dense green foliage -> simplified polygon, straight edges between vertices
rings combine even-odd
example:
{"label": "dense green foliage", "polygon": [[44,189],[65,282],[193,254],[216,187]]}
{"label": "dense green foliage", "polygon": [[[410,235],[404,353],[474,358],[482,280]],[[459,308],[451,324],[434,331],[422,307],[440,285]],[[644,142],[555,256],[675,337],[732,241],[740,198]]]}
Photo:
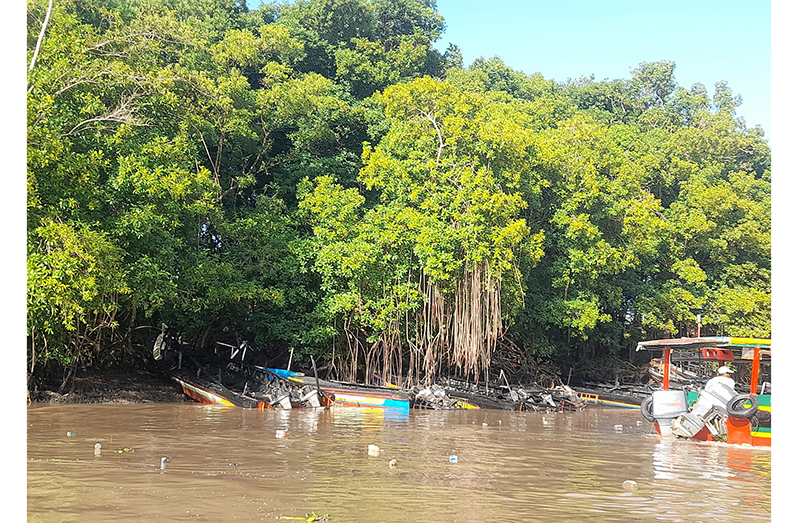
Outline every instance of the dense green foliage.
{"label": "dense green foliage", "polygon": [[452,372],[476,378],[501,361],[526,369],[532,361],[582,369],[631,358],[630,350],[640,339],[693,333],[701,311],[704,333],[768,337],[770,333],[770,149],[759,128],[750,129],[734,114],[741,101],[722,80],[711,97],[703,85],[678,86],[672,61],[642,63],[625,79],[602,81],[586,78],[561,84],[511,69],[497,57],[464,65],[456,44],[441,54],[433,46],[446,28],[433,0],[300,0],[248,9],[241,0],[56,0],[49,14],[47,0],[28,0],[28,354],[32,378],[63,372],[64,382],[80,366],[138,365],[148,361],[152,342],[164,323],[194,345],[248,341],[264,364],[283,364],[291,350],[301,366],[313,355],[340,378],[412,382]]}

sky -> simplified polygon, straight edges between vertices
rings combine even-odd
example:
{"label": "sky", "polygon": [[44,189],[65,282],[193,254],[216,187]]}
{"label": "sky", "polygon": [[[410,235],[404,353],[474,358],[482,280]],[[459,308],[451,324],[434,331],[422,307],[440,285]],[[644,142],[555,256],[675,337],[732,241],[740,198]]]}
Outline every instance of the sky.
{"label": "sky", "polygon": [[668,59],[676,62],[675,77],[678,85],[688,88],[695,83],[702,83],[712,97],[715,82],[725,80],[734,93],[741,96],[743,103],[737,111],[749,128],[760,125],[769,139],[771,131],[771,2],[758,0],[672,0],[668,2],[651,2],[640,0],[524,0],[437,0],[437,8],[446,20],[447,29],[435,47],[444,52],[450,42],[460,46],[466,67],[481,56],[487,59],[497,55],[509,66],[528,75],[540,73],[547,79],[559,82],[595,75],[596,80],[630,78],[630,71],[641,63]]}
{"label": "sky", "polygon": [[[630,78],[630,71],[643,62],[674,60],[676,82],[687,89],[695,83],[702,83],[711,97],[716,82],[724,81],[743,102],[736,112],[750,129],[760,124],[769,142],[772,133],[771,116],[771,2],[764,0],[672,0],[665,2],[636,0],[437,0],[437,9],[445,18],[447,29],[435,47],[444,52],[451,42],[460,47],[466,67],[481,56],[487,59],[497,55],[509,66],[528,75],[540,73],[547,79],[560,82],[594,75],[596,80]],[[246,0],[249,8],[257,8],[262,0]],[[774,4],[787,4],[792,0],[776,0]]]}

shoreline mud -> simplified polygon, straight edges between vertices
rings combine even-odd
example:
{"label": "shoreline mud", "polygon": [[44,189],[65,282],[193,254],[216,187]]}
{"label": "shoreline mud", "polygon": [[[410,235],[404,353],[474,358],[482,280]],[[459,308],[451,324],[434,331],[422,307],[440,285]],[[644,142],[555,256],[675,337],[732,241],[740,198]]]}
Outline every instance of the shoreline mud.
{"label": "shoreline mud", "polygon": [[143,403],[183,403],[190,400],[182,392],[178,385],[166,376],[152,372],[141,371],[123,372],[119,371],[77,376],[74,381],[74,387],[62,394],[57,392],[58,387],[46,387],[28,391],[28,405],[55,404],[120,404]]}

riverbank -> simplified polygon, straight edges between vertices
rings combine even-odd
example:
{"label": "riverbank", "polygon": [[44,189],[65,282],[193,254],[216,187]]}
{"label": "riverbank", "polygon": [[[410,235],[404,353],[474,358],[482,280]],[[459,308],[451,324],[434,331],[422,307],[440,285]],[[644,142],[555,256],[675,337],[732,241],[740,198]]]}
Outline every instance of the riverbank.
{"label": "riverbank", "polygon": [[29,402],[33,404],[119,404],[142,403],[177,403],[189,401],[176,384],[164,375],[143,371],[120,372],[106,371],[101,373],[82,375],[75,378],[74,388],[69,392],[62,394],[58,392],[58,386],[47,387],[34,391],[29,392]]}

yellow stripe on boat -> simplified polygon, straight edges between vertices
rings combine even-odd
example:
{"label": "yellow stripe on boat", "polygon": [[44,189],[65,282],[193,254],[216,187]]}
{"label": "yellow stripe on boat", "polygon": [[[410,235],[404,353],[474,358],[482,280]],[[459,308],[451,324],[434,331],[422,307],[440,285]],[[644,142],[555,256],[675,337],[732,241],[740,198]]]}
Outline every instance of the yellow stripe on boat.
{"label": "yellow stripe on boat", "polygon": [[729,343],[730,345],[739,346],[756,347],[771,346],[771,339],[745,338],[731,337]]}
{"label": "yellow stripe on boat", "polygon": [[609,400],[599,399],[596,403],[600,403],[613,406],[628,408],[636,408],[634,409],[640,408],[640,405],[629,403]]}
{"label": "yellow stripe on boat", "polygon": [[640,408],[640,404],[634,404],[626,402],[617,401],[599,398],[598,394],[586,393],[581,393],[577,393],[578,397],[592,403],[598,404],[602,404],[619,407],[630,408]]}
{"label": "yellow stripe on boat", "polygon": [[221,397],[204,390],[198,388],[188,383],[178,379],[177,381],[184,387],[187,388],[203,397],[204,397],[222,406],[235,406],[233,403]]}
{"label": "yellow stripe on boat", "polygon": [[383,405],[385,402],[385,398],[371,397],[359,395],[353,395],[343,394],[336,392],[335,395],[335,402],[345,402],[361,404],[374,405]]}

